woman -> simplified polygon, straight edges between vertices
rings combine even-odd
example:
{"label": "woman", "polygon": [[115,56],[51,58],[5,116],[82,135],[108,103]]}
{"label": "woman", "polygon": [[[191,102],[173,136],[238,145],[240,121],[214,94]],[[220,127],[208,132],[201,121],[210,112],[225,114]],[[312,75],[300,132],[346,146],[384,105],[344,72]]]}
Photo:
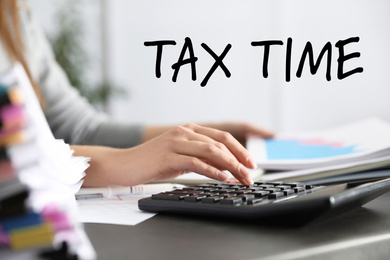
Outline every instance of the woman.
{"label": "woman", "polygon": [[160,179],[173,178],[189,171],[193,171],[211,178],[226,182],[228,176],[221,170],[229,170],[241,183],[249,185],[253,182],[248,171],[245,167],[255,168],[256,164],[240,142],[244,143],[246,138],[250,134],[257,135],[267,138],[272,136],[270,132],[242,123],[229,123],[199,126],[195,124],[171,127],[147,126],[123,124],[111,121],[102,115],[97,113],[75,89],[71,87],[63,71],[56,62],[50,46],[43,33],[32,17],[31,13],[22,1],[10,0],[0,0],[0,71],[8,69],[14,61],[22,63],[33,85],[35,91],[44,109],[45,115],[55,137],[71,144],[76,156],[84,156],[92,158],[84,182],[84,186],[116,185],[134,185]]}

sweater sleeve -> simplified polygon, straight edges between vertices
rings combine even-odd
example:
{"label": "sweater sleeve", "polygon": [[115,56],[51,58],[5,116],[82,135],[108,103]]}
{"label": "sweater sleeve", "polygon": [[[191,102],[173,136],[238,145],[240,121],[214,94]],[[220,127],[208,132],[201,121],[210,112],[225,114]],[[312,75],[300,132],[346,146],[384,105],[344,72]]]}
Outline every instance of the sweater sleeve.
{"label": "sweater sleeve", "polygon": [[113,121],[104,114],[97,112],[79,93],[76,89],[72,87],[65,73],[56,61],[50,45],[43,32],[29,11],[23,12],[21,13],[22,25],[22,33],[25,46],[26,56],[32,75],[39,85],[48,107],[44,110],[47,120],[54,135],[57,139],[61,139],[70,144],[93,145],[101,145],[122,148],[138,145],[141,141],[141,137],[144,130],[144,126],[139,124],[129,124]]}

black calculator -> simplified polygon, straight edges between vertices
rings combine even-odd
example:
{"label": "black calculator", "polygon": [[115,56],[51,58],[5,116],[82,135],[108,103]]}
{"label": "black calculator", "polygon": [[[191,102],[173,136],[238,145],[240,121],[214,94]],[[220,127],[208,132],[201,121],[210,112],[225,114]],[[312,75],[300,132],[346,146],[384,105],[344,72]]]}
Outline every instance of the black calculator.
{"label": "black calculator", "polygon": [[354,182],[327,186],[313,186],[298,182],[271,182],[257,181],[252,185],[248,186],[237,183],[227,183],[219,182],[195,185],[156,194],[138,201],[138,208],[144,211],[195,216],[218,217],[237,219],[258,220],[288,224],[303,224],[315,219],[326,218],[362,205],[390,190],[390,179],[382,179],[382,180]]}

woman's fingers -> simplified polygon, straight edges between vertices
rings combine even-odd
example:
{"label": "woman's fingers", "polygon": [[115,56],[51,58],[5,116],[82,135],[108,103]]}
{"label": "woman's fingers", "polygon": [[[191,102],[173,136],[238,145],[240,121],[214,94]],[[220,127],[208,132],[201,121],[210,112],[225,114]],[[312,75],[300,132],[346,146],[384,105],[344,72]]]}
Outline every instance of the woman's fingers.
{"label": "woman's fingers", "polygon": [[[180,169],[184,169],[188,171],[192,171],[210,178],[222,181],[227,181],[229,177],[227,174],[213,166],[209,164],[198,158],[190,156],[184,155],[177,155],[175,166],[176,170]],[[246,185],[250,185],[253,184],[253,179],[252,181],[250,177],[248,178],[238,178],[238,180],[242,183]]]}
{"label": "woman's fingers", "polygon": [[187,140],[190,141],[199,141],[205,143],[211,144],[230,155],[234,156],[231,152],[226,146],[226,145],[211,138],[206,135],[201,134],[197,133],[192,130],[191,129],[188,137],[187,135]]}
{"label": "woman's fingers", "polygon": [[184,170],[195,172],[210,178],[215,179],[222,181],[226,181],[228,179],[228,175],[222,171],[218,169],[198,158],[192,156],[182,155],[178,155],[177,160],[176,159],[178,169],[186,169]]}
{"label": "woman's fingers", "polygon": [[257,166],[251,155],[249,153],[230,133],[210,128],[200,126],[193,124],[188,124],[187,127],[191,129],[196,133],[204,135],[209,137],[219,142],[224,144],[238,160],[248,168],[256,168]]}
{"label": "woman's fingers", "polygon": [[203,165],[208,165],[220,171],[225,170],[230,171],[241,183],[250,184],[254,181],[251,178],[250,173],[240,162],[238,156],[241,156],[241,161],[246,164],[251,155],[229,134],[225,140],[218,136],[219,133],[226,134],[221,131],[198,126],[193,124],[187,124],[189,125],[176,127],[172,129],[171,134],[170,148],[174,153],[187,156],[201,160]]}
{"label": "woman's fingers", "polygon": [[247,125],[246,128],[246,130],[247,134],[252,135],[259,136],[263,138],[270,138],[274,137],[274,133],[268,130],[261,128],[256,127],[251,125]]}
{"label": "woman's fingers", "polygon": [[237,179],[242,180],[250,178],[250,173],[230,152],[226,152],[216,145],[210,143],[206,143],[199,141],[186,141],[177,147],[177,153],[189,156],[198,158],[217,168],[221,170],[227,170],[231,172]]}
{"label": "woman's fingers", "polygon": [[166,167],[176,171],[193,171],[218,180],[226,181],[228,177],[222,170],[229,170],[242,184],[251,185],[253,182],[250,173],[243,165],[253,169],[256,166],[252,158],[245,148],[235,139],[228,133],[218,130],[200,126],[193,124],[173,127],[167,134],[162,137],[166,140],[161,148],[163,148],[162,152],[173,155],[174,157],[169,156],[169,160],[161,161]]}

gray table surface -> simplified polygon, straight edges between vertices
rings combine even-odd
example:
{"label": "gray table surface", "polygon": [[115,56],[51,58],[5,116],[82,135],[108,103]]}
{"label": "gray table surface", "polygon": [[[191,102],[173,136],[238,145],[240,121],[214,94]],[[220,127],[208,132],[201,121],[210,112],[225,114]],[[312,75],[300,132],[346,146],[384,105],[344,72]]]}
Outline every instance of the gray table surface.
{"label": "gray table surface", "polygon": [[317,221],[301,227],[282,227],[260,222],[256,223],[249,223],[219,219],[211,219],[165,215],[158,215],[135,226],[129,226],[98,224],[85,224],[86,231],[98,255],[98,259],[167,259],[171,260],[178,259],[190,260],[195,259],[366,259],[390,259],[390,192],[361,207],[323,221]]}

